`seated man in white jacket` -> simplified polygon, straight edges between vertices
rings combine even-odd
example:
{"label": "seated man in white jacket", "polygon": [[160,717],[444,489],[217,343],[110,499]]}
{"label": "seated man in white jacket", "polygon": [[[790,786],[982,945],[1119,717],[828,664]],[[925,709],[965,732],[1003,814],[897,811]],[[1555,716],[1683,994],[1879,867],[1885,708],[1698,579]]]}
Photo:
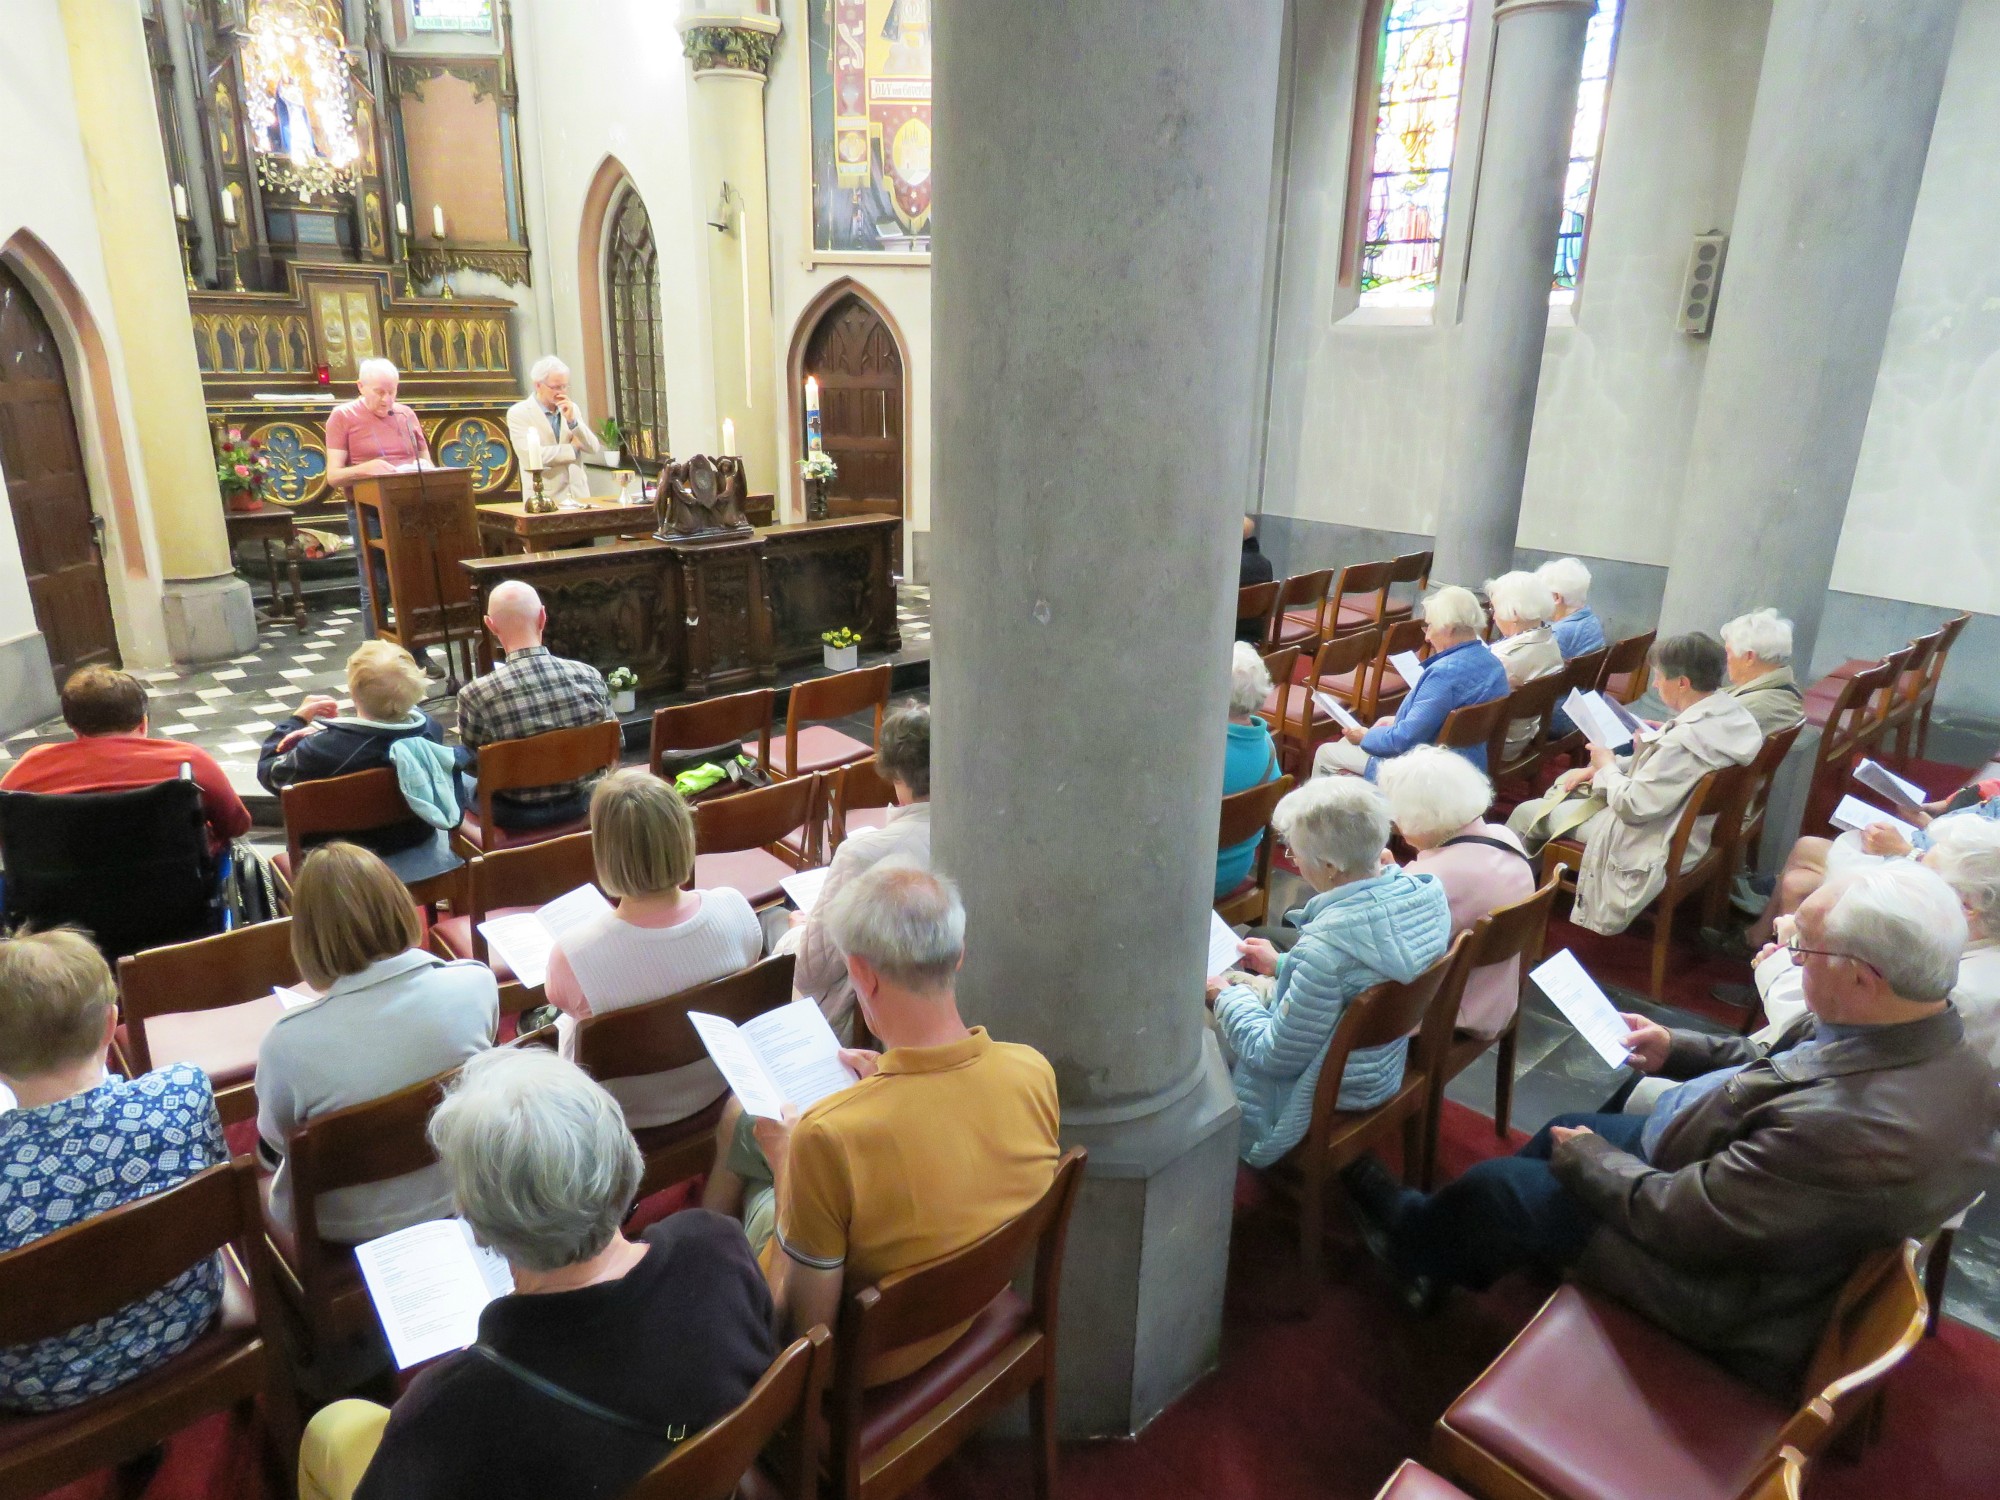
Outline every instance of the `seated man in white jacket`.
{"label": "seated man in white jacket", "polygon": [[508,408],[507,419],[510,442],[522,468],[525,495],[532,495],[532,474],[538,467],[544,475],[543,496],[551,500],[580,499],[590,495],[589,477],[582,461],[585,454],[603,456],[604,446],[591,430],[580,407],[569,397],[570,370],[561,359],[549,354],[536,361],[530,371],[532,395]]}

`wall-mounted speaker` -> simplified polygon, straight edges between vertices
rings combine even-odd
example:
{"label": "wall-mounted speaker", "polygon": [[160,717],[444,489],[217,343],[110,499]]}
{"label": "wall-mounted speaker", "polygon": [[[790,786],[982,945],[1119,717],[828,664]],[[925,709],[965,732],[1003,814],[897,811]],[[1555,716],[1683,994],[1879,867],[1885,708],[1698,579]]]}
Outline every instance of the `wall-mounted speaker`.
{"label": "wall-mounted speaker", "polygon": [[1694,337],[1706,338],[1710,333],[1714,322],[1716,301],[1728,246],[1728,235],[1717,231],[1695,236],[1687,266],[1679,314],[1679,330]]}

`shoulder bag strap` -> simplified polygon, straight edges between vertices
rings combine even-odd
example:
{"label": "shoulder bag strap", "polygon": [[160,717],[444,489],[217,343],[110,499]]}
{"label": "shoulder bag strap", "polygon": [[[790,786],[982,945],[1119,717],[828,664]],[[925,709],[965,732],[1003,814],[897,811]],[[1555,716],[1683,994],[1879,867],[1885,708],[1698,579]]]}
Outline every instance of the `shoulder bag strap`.
{"label": "shoulder bag strap", "polygon": [[1454,845],[1473,844],[1490,847],[1522,859],[1533,870],[1536,862],[1522,850],[1507,842],[1487,835],[1462,834],[1445,841],[1437,847],[1450,847]]}
{"label": "shoulder bag strap", "polygon": [[594,1402],[563,1387],[509,1358],[483,1342],[474,1342],[467,1351],[485,1359],[542,1394],[584,1414],[606,1423],[660,1442],[677,1443],[680,1439]]}

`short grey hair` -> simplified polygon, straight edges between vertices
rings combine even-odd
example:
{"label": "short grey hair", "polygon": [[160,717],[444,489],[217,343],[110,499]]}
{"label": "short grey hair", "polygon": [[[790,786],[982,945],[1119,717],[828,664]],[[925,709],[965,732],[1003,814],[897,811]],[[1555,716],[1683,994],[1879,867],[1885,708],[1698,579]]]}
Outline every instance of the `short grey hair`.
{"label": "short grey hair", "polygon": [[1278,801],[1272,820],[1278,835],[1297,855],[1350,877],[1376,871],[1392,830],[1388,804],[1374,785],[1355,776],[1333,775],[1313,778]]}
{"label": "short grey hair", "polygon": [[1592,578],[1589,568],[1579,559],[1571,556],[1547,561],[1535,571],[1561,601],[1574,607],[1583,605],[1587,600],[1591,586]]}
{"label": "short grey hair", "polygon": [[918,868],[885,863],[857,878],[833,899],[824,917],[827,932],[842,955],[863,958],[890,979],[915,989],[936,990],[948,984],[957,970],[964,951],[965,911],[956,885],[943,876]]}
{"label": "short grey hair", "polygon": [[357,384],[375,377],[382,377],[400,382],[400,372],[393,362],[385,358],[376,357],[362,360],[356,368],[356,380]]}
{"label": "short grey hair", "polygon": [[1273,689],[1273,680],[1267,667],[1254,645],[1239,641],[1233,645],[1229,707],[1231,714],[1250,715],[1260,708]]}
{"label": "short grey hair", "polygon": [[470,1059],[429,1122],[429,1138],[450,1180],[455,1203],[478,1240],[521,1267],[547,1273],[586,1261],[608,1247],[629,1210],[641,1180],[644,1162],[616,1100],[577,1066],[544,1049],[495,1048]]}
{"label": "short grey hair", "polygon": [[1720,633],[1724,646],[1731,651],[1775,664],[1788,663],[1793,655],[1794,629],[1792,621],[1779,615],[1775,608],[1762,608],[1737,617],[1722,626]]}
{"label": "short grey hair", "polygon": [[1485,591],[1496,617],[1534,624],[1545,623],[1553,617],[1556,606],[1554,593],[1547,582],[1534,573],[1519,570],[1506,573],[1485,583]]}
{"label": "short grey hair", "polygon": [[1485,613],[1476,595],[1469,589],[1455,585],[1447,585],[1434,590],[1423,602],[1423,617],[1426,624],[1437,629],[1455,629],[1477,635],[1484,629],[1486,622]]}
{"label": "short grey hair", "polygon": [[1941,818],[1930,826],[1931,848],[1924,860],[1956,893],[1970,920],[1984,938],[2000,937],[2000,824],[1974,815]]}
{"label": "short grey hair", "polygon": [[925,703],[910,701],[896,708],[884,718],[877,748],[877,768],[884,778],[902,781],[916,798],[929,798],[931,779],[931,710]]}
{"label": "short grey hair", "polygon": [[531,386],[538,386],[552,374],[560,373],[566,375],[570,374],[570,367],[561,359],[554,355],[545,355],[534,362],[530,367],[529,376]]}
{"label": "short grey hair", "polygon": [[1377,784],[1385,798],[1391,818],[1408,839],[1428,841],[1441,838],[1483,818],[1494,798],[1490,779],[1461,754],[1438,746],[1421,746],[1378,763]]}
{"label": "short grey hair", "polygon": [[1823,926],[1831,951],[1871,966],[1900,998],[1924,1004],[1946,998],[1954,987],[1969,931],[1959,896],[1937,872],[1909,861],[1894,861],[1867,869],[1839,882]]}

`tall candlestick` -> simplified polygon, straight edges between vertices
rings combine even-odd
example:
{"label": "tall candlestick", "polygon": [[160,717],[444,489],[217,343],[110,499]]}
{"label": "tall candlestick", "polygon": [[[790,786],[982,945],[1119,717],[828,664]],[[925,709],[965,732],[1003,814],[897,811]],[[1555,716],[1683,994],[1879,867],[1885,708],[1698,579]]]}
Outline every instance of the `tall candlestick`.
{"label": "tall candlestick", "polygon": [[400,236],[407,237],[409,233],[409,223],[407,207],[403,202],[399,201],[394,204],[394,217],[397,231]]}
{"label": "tall candlestick", "polygon": [[440,204],[433,204],[433,233],[436,238],[442,240],[446,234],[446,223],[443,209]]}
{"label": "tall candlestick", "polygon": [[736,433],[733,419],[725,417],[722,424],[721,452],[725,455],[733,455],[736,451]]}
{"label": "tall candlestick", "polygon": [[221,196],[221,218],[224,225],[232,227],[236,226],[238,222],[234,196],[225,191]]}
{"label": "tall candlestick", "polygon": [[172,186],[172,194],[175,216],[184,222],[190,217],[188,200],[184,185],[175,182]]}
{"label": "tall candlestick", "polygon": [[821,445],[820,387],[816,377],[808,376],[805,381],[806,434],[808,451],[818,451]]}

